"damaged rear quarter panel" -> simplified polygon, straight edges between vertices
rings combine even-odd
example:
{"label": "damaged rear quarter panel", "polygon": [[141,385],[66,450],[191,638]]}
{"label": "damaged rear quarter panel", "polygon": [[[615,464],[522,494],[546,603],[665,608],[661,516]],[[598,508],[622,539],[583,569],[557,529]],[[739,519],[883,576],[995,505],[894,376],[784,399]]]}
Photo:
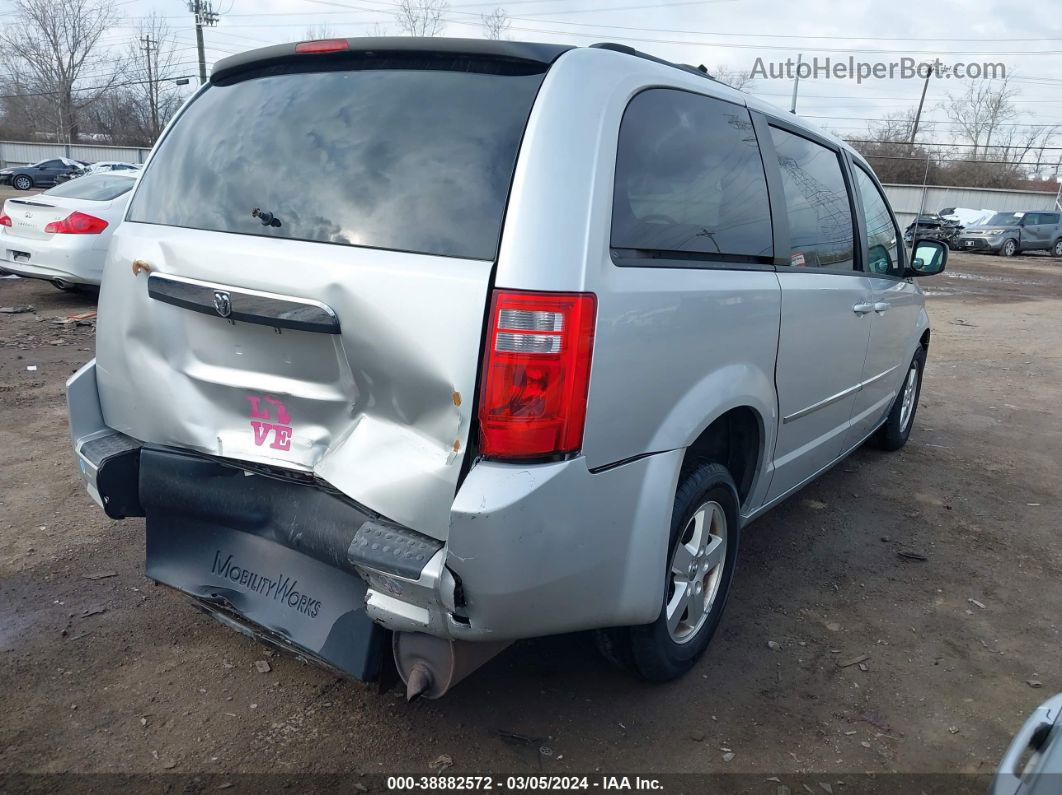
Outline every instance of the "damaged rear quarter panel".
{"label": "damaged rear quarter panel", "polygon": [[[184,229],[126,222],[116,231],[100,295],[97,346],[98,383],[104,418],[109,426],[143,441],[314,473],[355,500],[390,519],[441,539],[446,539],[451,505],[468,439],[491,262]],[[153,300],[148,295],[146,274],[134,275],[132,262],[148,262],[153,272],[323,302],[336,312],[342,328],[339,335],[290,330],[226,320]],[[291,427],[279,435],[264,426]]]}

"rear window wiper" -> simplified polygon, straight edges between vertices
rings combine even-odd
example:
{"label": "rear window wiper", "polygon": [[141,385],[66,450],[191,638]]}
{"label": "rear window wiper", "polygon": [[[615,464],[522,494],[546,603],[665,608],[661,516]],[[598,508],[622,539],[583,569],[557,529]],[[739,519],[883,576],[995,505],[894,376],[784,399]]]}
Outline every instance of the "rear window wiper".
{"label": "rear window wiper", "polygon": [[251,213],[252,217],[257,217],[264,226],[280,227],[282,224],[279,218],[269,211],[265,211],[258,208],[254,208]]}

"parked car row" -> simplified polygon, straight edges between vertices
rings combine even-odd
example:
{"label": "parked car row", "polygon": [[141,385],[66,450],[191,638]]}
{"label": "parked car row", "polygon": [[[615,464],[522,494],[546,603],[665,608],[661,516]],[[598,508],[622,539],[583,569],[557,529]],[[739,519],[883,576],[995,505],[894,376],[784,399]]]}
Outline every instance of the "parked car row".
{"label": "parked car row", "polygon": [[[946,208],[935,214],[920,214],[905,230],[904,239],[909,245],[914,237],[940,240],[956,251],[987,252],[1009,257],[1025,251],[1048,251],[1057,257],[1062,257],[1062,212],[1027,212],[1023,211],[990,213],[986,218],[983,210],[974,222],[964,224],[959,208]],[[976,210],[967,212],[977,215]]]}
{"label": "parked car row", "polygon": [[18,190],[28,191],[35,188],[50,187],[69,180],[89,174],[114,172],[137,173],[141,165],[117,161],[105,161],[94,163],[63,158],[53,158],[30,165],[0,169],[0,184],[10,185]]}

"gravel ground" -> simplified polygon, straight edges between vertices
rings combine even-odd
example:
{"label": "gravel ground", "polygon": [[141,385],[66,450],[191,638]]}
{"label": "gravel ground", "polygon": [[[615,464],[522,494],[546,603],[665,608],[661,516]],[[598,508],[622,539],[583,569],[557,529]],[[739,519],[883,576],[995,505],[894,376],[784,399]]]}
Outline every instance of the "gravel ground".
{"label": "gravel ground", "polygon": [[[54,322],[94,307],[92,295],[62,293],[41,282],[0,279],[0,306],[33,304],[34,312],[0,315],[0,619],[0,773],[430,773],[441,755],[452,757],[450,772],[739,772],[767,776],[867,772],[991,772],[1023,718],[1045,697],[1062,689],[1060,649],[1062,448],[1062,264],[1042,257],[996,258],[953,255],[947,274],[925,281],[934,330],[917,424],[908,447],[894,455],[863,449],[747,530],[728,612],[708,653],[686,679],[651,687],[605,667],[584,634],[517,643],[438,702],[405,704],[400,693],[342,681],[216,625],[175,594],[143,578],[143,521],[111,522],[93,505],[78,482],[67,436],[63,381],[92,355],[94,328]],[[839,665],[866,654],[864,665]]]}

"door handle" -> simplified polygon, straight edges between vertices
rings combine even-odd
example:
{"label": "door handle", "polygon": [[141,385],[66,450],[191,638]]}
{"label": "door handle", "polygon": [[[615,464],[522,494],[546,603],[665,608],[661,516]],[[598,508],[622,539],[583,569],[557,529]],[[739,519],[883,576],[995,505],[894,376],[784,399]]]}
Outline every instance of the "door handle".
{"label": "door handle", "polygon": [[881,314],[888,310],[890,306],[890,304],[886,302],[878,302],[873,304],[873,310],[878,313]]}
{"label": "door handle", "polygon": [[853,310],[856,314],[860,315],[864,315],[874,310],[874,305],[870,303],[861,303],[853,306]]}

